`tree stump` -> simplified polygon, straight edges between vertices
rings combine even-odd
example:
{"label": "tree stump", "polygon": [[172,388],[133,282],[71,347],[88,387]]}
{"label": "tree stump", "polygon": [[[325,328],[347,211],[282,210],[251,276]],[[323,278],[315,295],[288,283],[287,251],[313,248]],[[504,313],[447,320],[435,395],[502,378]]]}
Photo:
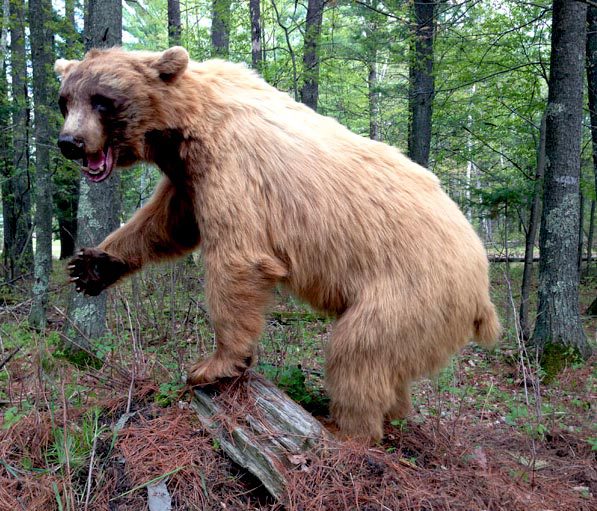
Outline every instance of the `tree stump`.
{"label": "tree stump", "polygon": [[286,474],[291,470],[301,470],[307,467],[311,458],[330,448],[336,441],[321,423],[269,381],[249,370],[243,377],[218,383],[210,386],[193,389],[192,405],[204,427],[213,434],[226,454],[236,463],[258,478],[274,498],[283,501],[287,481]]}

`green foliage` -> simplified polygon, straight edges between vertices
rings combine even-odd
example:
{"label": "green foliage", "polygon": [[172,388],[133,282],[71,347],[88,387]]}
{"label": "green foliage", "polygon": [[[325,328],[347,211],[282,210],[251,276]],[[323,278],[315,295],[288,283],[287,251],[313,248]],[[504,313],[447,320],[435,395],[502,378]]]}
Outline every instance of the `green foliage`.
{"label": "green foliage", "polygon": [[156,394],[154,400],[157,405],[161,407],[165,407],[169,406],[176,401],[181,394],[184,387],[184,384],[181,382],[169,382],[167,383],[163,383],[159,385],[159,390]]}

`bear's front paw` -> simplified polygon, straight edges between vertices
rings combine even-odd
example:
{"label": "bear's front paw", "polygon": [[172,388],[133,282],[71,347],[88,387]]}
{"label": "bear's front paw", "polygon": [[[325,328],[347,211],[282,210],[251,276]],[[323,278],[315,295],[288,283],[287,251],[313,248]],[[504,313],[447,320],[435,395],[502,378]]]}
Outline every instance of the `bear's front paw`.
{"label": "bear's front paw", "polygon": [[106,288],[113,284],[123,276],[129,269],[128,265],[123,261],[112,256],[101,250],[94,248],[85,248],[80,250],[73,259],[69,262],[68,269],[71,282],[75,283],[76,290],[90,296],[97,296]]}
{"label": "bear's front paw", "polygon": [[187,378],[187,383],[192,386],[212,383],[220,379],[225,378],[237,377],[243,374],[246,370],[250,368],[254,361],[254,357],[250,356],[241,359],[224,357],[217,354],[193,365]]}

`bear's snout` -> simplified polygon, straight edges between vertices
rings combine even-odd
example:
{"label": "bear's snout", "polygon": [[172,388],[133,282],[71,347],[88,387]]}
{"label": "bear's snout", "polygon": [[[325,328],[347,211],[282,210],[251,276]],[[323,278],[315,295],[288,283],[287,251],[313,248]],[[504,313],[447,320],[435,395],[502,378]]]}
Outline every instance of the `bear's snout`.
{"label": "bear's snout", "polygon": [[69,159],[72,160],[82,159],[85,155],[85,146],[84,142],[81,138],[75,137],[71,135],[60,135],[57,144],[61,151],[64,156]]}

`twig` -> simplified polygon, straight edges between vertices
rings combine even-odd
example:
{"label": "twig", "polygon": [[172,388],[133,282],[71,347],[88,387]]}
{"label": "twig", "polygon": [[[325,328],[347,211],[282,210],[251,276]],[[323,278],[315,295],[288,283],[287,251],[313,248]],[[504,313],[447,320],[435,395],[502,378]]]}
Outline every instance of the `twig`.
{"label": "twig", "polygon": [[0,363],[0,371],[13,357],[13,356],[21,350],[21,348],[20,346],[13,349],[13,351],[1,362]]}

